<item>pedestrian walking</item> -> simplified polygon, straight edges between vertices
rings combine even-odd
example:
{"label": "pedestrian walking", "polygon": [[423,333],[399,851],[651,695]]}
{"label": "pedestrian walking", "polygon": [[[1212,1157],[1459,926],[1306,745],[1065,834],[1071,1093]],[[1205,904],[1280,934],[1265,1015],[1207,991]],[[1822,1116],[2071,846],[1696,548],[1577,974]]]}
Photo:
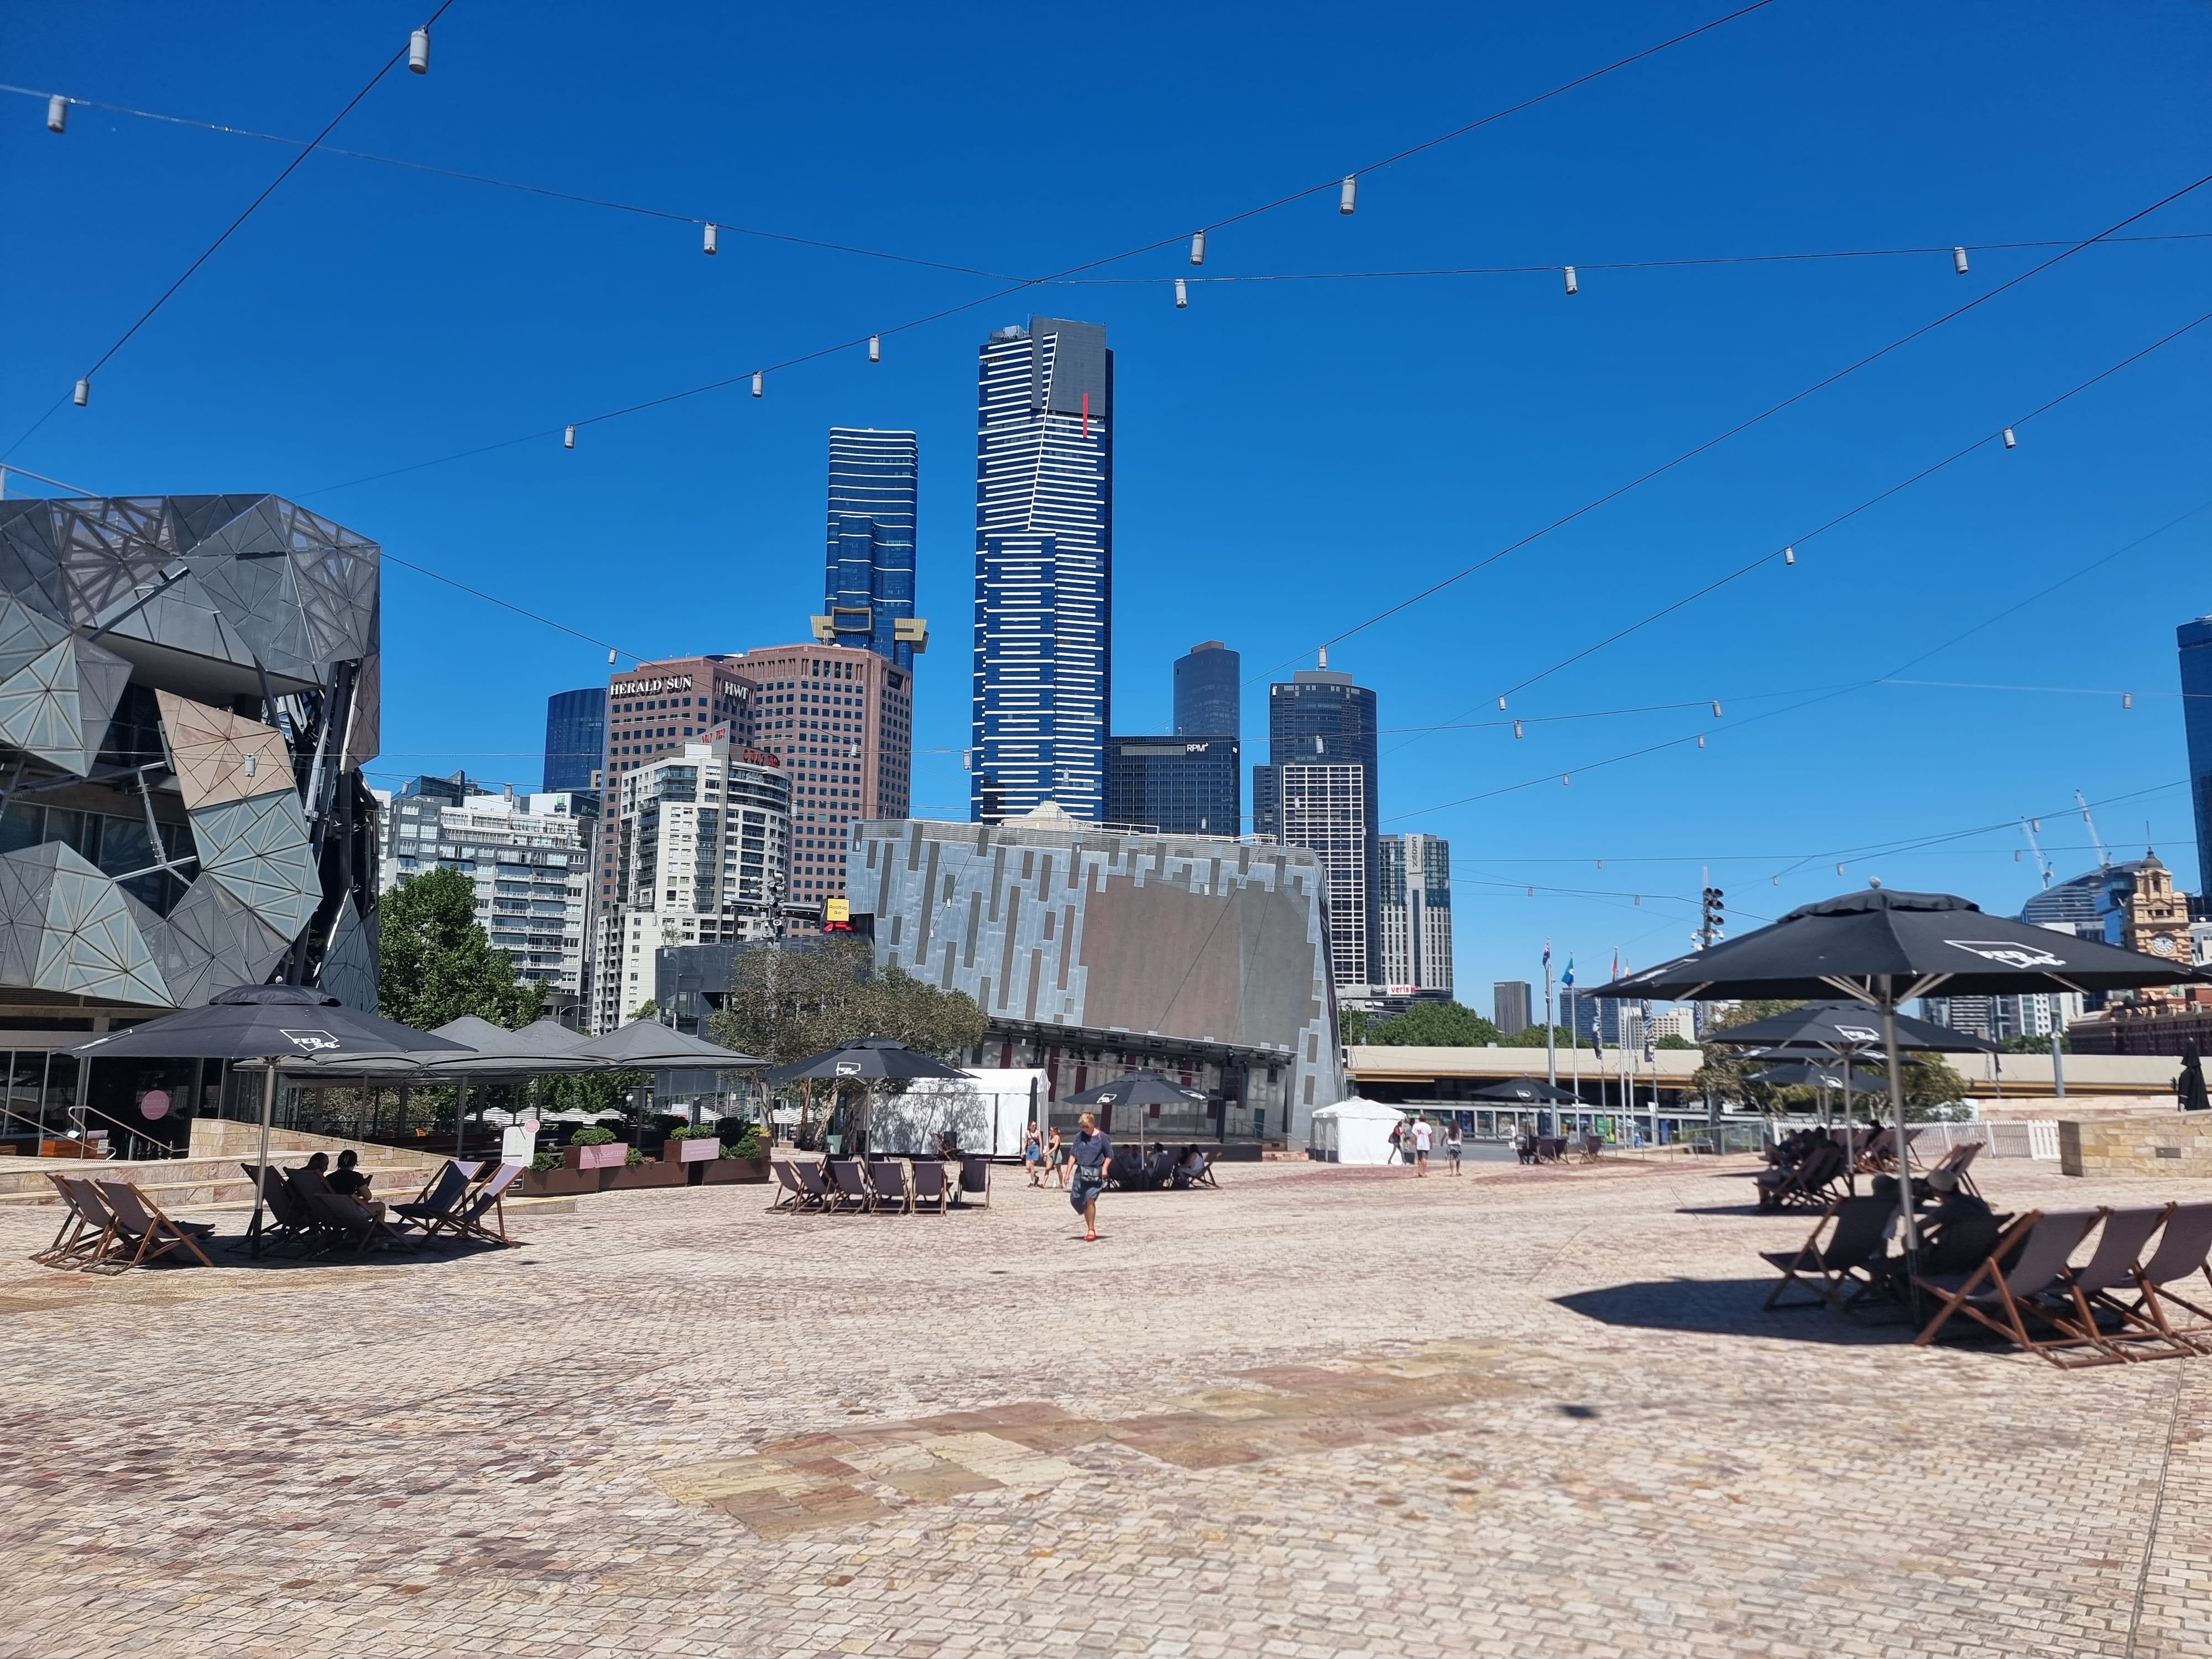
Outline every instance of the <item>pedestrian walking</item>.
{"label": "pedestrian walking", "polygon": [[1406,1127],[1402,1119],[1395,1122],[1388,1138],[1390,1149],[1390,1156],[1407,1163],[1412,1161],[1409,1151],[1405,1141]]}
{"label": "pedestrian walking", "polygon": [[1043,1144],[1038,1123],[1032,1120],[1025,1129],[1023,1150],[1023,1160],[1029,1175],[1030,1187],[1035,1188],[1041,1186],[1043,1171]]}
{"label": "pedestrian walking", "polygon": [[1074,1170],[1070,1190],[1071,1206],[1085,1218],[1086,1242],[1096,1242],[1097,1202],[1104,1185],[1106,1170],[1113,1152],[1110,1138],[1098,1128],[1094,1113],[1082,1113],[1072,1151]]}
{"label": "pedestrian walking", "polygon": [[1463,1139],[1462,1127],[1455,1116],[1447,1126],[1444,1132],[1444,1146],[1450,1174],[1455,1177],[1462,1174],[1462,1144]]}
{"label": "pedestrian walking", "polygon": [[1413,1121],[1413,1131],[1417,1176],[1425,1177],[1431,1149],[1432,1126],[1424,1115]]}
{"label": "pedestrian walking", "polygon": [[1048,1176],[1052,1184],[1065,1189],[1067,1180],[1066,1169],[1068,1156],[1060,1132],[1054,1125],[1048,1129],[1045,1146],[1045,1152]]}

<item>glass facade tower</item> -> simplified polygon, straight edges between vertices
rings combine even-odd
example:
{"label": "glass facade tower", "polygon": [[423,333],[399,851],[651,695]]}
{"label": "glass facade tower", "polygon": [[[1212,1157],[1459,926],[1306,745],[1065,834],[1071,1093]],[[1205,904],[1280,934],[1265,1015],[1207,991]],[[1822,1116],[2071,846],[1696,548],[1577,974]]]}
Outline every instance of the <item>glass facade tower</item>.
{"label": "glass facade tower", "polygon": [[915,643],[898,636],[897,623],[915,615],[915,542],[918,502],[918,441],[915,432],[835,428],[830,430],[824,605],[830,628],[825,643],[872,649],[903,669],[911,670]]}
{"label": "glass facade tower", "polygon": [[[1270,762],[1253,769],[1253,825],[1255,833],[1290,845],[1310,846],[1319,817],[1310,807],[1303,817],[1294,805],[1291,773],[1305,768],[1350,769],[1358,775],[1358,787],[1332,792],[1333,808],[1352,800],[1360,814],[1357,902],[1330,901],[1332,929],[1358,928],[1359,938],[1332,936],[1332,959],[1339,965],[1339,985],[1381,983],[1381,944],[1371,897],[1381,885],[1377,763],[1377,701],[1374,690],[1357,686],[1350,674],[1323,668],[1296,672],[1292,682],[1271,684],[1269,703]],[[1342,879],[1344,827],[1331,823],[1325,836],[1328,848],[1318,847],[1334,881]]]}
{"label": "glass facade tower", "polygon": [[971,818],[983,823],[1024,814],[1049,799],[1073,817],[1096,821],[1103,817],[1109,726],[1113,502],[1113,360],[1102,325],[1033,316],[1028,326],[995,330],[980,351],[975,651],[969,763]]}
{"label": "glass facade tower", "polygon": [[605,686],[595,686],[556,694],[548,698],[542,783],[544,793],[591,793],[596,788],[592,777],[603,763],[606,738],[607,691]]}
{"label": "glass facade tower", "polygon": [[1206,641],[1197,645],[1173,665],[1174,732],[1185,736],[1238,735],[1241,732],[1240,655],[1218,641]]}
{"label": "glass facade tower", "polygon": [[2198,860],[2198,890],[2212,895],[2212,615],[2182,624],[2177,630],[2187,753]]}

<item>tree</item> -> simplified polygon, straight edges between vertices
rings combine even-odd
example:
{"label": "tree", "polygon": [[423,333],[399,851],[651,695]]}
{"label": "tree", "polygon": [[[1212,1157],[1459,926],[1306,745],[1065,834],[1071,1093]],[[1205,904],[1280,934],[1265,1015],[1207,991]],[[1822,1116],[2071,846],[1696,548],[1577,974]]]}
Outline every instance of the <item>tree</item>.
{"label": "tree", "polygon": [[[1746,1063],[1740,1048],[1710,1045],[1704,1049],[1704,1062],[1691,1080],[1691,1088],[1701,1095],[1739,1101],[1757,1108],[1770,1109],[1778,1104],[1781,1095],[1770,1086],[1748,1082],[1749,1073],[1771,1064],[1766,1061]],[[1802,1000],[1752,999],[1722,1012],[1707,1027],[1708,1037],[1735,1027],[1775,1016],[1802,1006]]]}
{"label": "tree", "polygon": [[[1499,1041],[1502,1047],[1532,1048],[1547,1048],[1547,1026],[1531,1025]],[[1567,1027],[1555,1025],[1548,1028],[1553,1036],[1553,1043],[1560,1053],[1570,1051],[1575,1045],[1576,1038]]]}
{"label": "tree", "polygon": [[1397,1046],[1478,1047],[1502,1042],[1499,1030],[1492,1022],[1455,1001],[1417,1000],[1401,1013],[1370,1028],[1365,1041],[1378,1045]]}
{"label": "tree", "polygon": [[[2021,1035],[2002,1040],[2000,1046],[2003,1052],[2027,1053],[2046,1054],[2051,1052],[2051,1040],[2050,1036],[2036,1036]],[[2058,1039],[2059,1051],[2063,1054],[2072,1052],[2070,1038],[2061,1033]]]}
{"label": "tree", "polygon": [[1656,1038],[1653,1047],[1657,1050],[1696,1051],[1700,1045],[1669,1032]]}
{"label": "tree", "polygon": [[1374,1040],[1371,1034],[1380,1023],[1368,1011],[1342,1007],[1340,1011],[1340,1043],[1346,1048],[1364,1045]]}
{"label": "tree", "polygon": [[421,1030],[432,1029],[468,1013],[514,1030],[538,1018],[544,1002],[541,986],[518,979],[512,958],[493,947],[475,919],[475,884],[458,870],[442,866],[417,875],[404,876],[380,904],[380,1011],[385,1017]]}
{"label": "tree", "polygon": [[945,1057],[982,1041],[988,1021],[981,1007],[965,994],[940,990],[895,969],[877,969],[872,947],[860,940],[828,939],[804,950],[755,949],[741,952],[732,968],[731,990],[708,1026],[714,1042],[779,1063],[798,1060],[859,1036],[892,1036],[933,1054]]}

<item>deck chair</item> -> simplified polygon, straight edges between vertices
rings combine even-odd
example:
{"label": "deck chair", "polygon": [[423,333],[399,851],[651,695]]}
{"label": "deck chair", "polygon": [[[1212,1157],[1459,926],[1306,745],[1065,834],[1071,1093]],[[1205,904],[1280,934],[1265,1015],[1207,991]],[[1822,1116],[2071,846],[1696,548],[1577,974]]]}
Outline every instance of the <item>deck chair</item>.
{"label": "deck chair", "polygon": [[1875,1173],[1886,1171],[1891,1168],[1893,1157],[1894,1129],[1883,1127],[1867,1135],[1860,1142],[1855,1153],[1854,1168],[1857,1173]]}
{"label": "deck chair", "polygon": [[67,1271],[100,1258],[114,1222],[90,1182],[47,1172],[65,1206],[65,1215],[51,1245],[30,1256],[32,1261]]}
{"label": "deck chair", "polygon": [[[1875,1266],[1884,1248],[1887,1227],[1899,1208],[1892,1200],[1868,1195],[1835,1199],[1823,1213],[1802,1246],[1793,1251],[1761,1251],[1761,1257],[1784,1274],[1763,1305],[1766,1309],[1826,1305],[1845,1313],[1875,1283]],[[1793,1284],[1814,1292],[1813,1301],[1784,1303],[1781,1298]]]}
{"label": "deck chair", "polygon": [[[1931,1343],[1954,1314],[1962,1314],[2025,1350],[2058,1365],[2066,1363],[2055,1350],[2077,1346],[2072,1337],[2051,1326],[2035,1299],[2059,1286],[2071,1255],[2105,1212],[2101,1208],[2048,1212],[2030,1211],[2013,1221],[1984,1263],[1963,1274],[1916,1274],[1912,1282],[1939,1303],[1939,1310],[1914,1340],[1917,1346]],[[2054,1334],[2040,1337],[2028,1328],[2031,1316]]]}
{"label": "deck chair", "polygon": [[301,1196],[315,1222],[320,1245],[312,1253],[319,1257],[343,1245],[350,1245],[356,1259],[373,1244],[398,1245],[411,1251],[416,1247],[401,1235],[407,1223],[394,1224],[378,1218],[367,1205],[351,1195],[338,1194],[318,1183],[303,1188]]}
{"label": "deck chair", "polygon": [[869,1183],[873,1195],[872,1207],[878,1212],[912,1213],[914,1206],[914,1194],[907,1162],[903,1159],[871,1158],[866,1165]]}
{"label": "deck chair", "polygon": [[2176,1206],[2169,1205],[2107,1211],[2089,1263],[2065,1270],[2060,1285],[2036,1298],[2038,1312],[2083,1351],[2058,1362],[2069,1368],[2150,1358],[2190,1357],[2197,1350],[2144,1310],[2125,1306],[2112,1297],[2113,1291],[2134,1282],[2149,1241]]}
{"label": "deck chair", "polygon": [[2124,1302],[2118,1290],[2103,1292],[2097,1299],[2109,1309],[2131,1320],[2146,1321],[2162,1335],[2203,1352],[2212,1352],[2212,1310],[2186,1299],[2173,1287],[2201,1274],[2212,1283],[2212,1202],[2176,1203],[2168,1213],[2154,1253],[2130,1274],[2124,1285],[2134,1298]]}
{"label": "deck chair", "polygon": [[525,1242],[509,1237],[504,1229],[503,1197],[520,1179],[526,1166],[520,1164],[501,1164],[449,1213],[428,1222],[425,1230],[426,1239],[448,1235],[457,1240],[472,1240],[502,1247],[520,1248]]}
{"label": "deck chair", "polygon": [[[240,1166],[248,1181],[263,1188],[263,1209],[258,1235],[264,1241],[290,1239],[306,1245],[312,1242],[318,1224],[300,1194],[289,1181],[286,1171],[276,1164],[266,1165],[268,1178],[264,1187],[261,1173],[262,1166],[242,1163]],[[255,1234],[250,1221],[246,1237],[229,1246],[234,1249],[252,1245]]]}
{"label": "deck chair", "polygon": [[990,1164],[987,1158],[979,1154],[962,1154],[960,1161],[961,1166],[958,1179],[958,1190],[963,1202],[967,1194],[974,1194],[981,1195],[981,1207],[990,1207]]}
{"label": "deck chair", "polygon": [[851,1209],[866,1213],[872,1208],[873,1194],[868,1186],[864,1166],[857,1158],[836,1158],[826,1160],[832,1185],[830,1195],[832,1210]]}
{"label": "deck chair", "polygon": [[1986,1145],[1978,1139],[1963,1142],[1948,1149],[1929,1170],[1929,1176],[1939,1170],[1947,1170],[1956,1176],[1959,1188],[1978,1197],[1981,1195],[1978,1188],[1969,1174],[1970,1167]]}
{"label": "deck chair", "polygon": [[836,1195],[829,1179],[824,1160],[818,1158],[793,1159],[791,1166],[808,1199],[805,1207],[820,1213],[832,1213],[836,1207]]}
{"label": "deck chair", "polygon": [[933,1156],[913,1159],[910,1170],[912,1208],[917,1211],[932,1205],[939,1214],[945,1212],[950,1200],[945,1164]]}
{"label": "deck chair", "polygon": [[1811,1204],[1828,1205],[1833,1200],[1832,1186],[1847,1174],[1847,1162],[1840,1148],[1827,1141],[1815,1145],[1795,1167],[1776,1166],[1757,1176],[1761,1209],[1771,1210]]}
{"label": "deck chair", "polygon": [[214,1266],[198,1242],[215,1231],[213,1224],[173,1221],[130,1181],[99,1180],[92,1183],[114,1220],[100,1257],[84,1265],[82,1272],[106,1275],[118,1274],[161,1259],[180,1249],[187,1250],[204,1266]]}
{"label": "deck chair", "polygon": [[769,1208],[770,1213],[794,1214],[817,1206],[801,1181],[792,1159],[773,1158],[770,1161],[771,1173],[776,1185],[776,1192]]}
{"label": "deck chair", "polygon": [[412,1200],[389,1206],[390,1213],[427,1226],[449,1217],[463,1204],[471,1178],[482,1166],[479,1163],[448,1160]]}

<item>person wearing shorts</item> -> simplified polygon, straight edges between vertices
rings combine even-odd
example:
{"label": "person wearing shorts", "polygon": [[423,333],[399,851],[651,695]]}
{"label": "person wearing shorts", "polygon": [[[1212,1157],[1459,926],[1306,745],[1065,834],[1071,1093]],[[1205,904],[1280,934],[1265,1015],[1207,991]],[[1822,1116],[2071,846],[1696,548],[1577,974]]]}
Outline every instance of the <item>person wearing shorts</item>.
{"label": "person wearing shorts", "polygon": [[1452,1176],[1458,1176],[1462,1172],[1462,1130],[1455,1117],[1445,1128],[1443,1140],[1449,1171]]}
{"label": "person wearing shorts", "polygon": [[1023,1160],[1029,1175],[1030,1187],[1041,1186],[1044,1170],[1042,1142],[1038,1124],[1031,1121],[1025,1131],[1023,1151]]}
{"label": "person wearing shorts", "polygon": [[1412,1127],[1412,1139],[1415,1158],[1417,1176],[1425,1176],[1431,1146],[1432,1128],[1429,1121],[1424,1116],[1416,1119]]}

